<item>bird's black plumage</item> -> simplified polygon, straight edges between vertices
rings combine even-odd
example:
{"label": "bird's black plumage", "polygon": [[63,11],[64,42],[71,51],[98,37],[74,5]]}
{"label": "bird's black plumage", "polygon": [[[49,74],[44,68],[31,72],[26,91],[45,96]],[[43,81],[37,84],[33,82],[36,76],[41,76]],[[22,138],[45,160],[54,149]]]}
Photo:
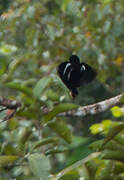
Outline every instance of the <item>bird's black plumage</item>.
{"label": "bird's black plumage", "polygon": [[69,61],[66,61],[62,63],[58,66],[58,70],[57,71],[59,76],[63,82],[69,89],[70,90],[73,97],[76,97],[78,95],[78,91],[77,88],[81,86],[90,82],[95,79],[96,75],[96,71],[92,67],[85,63],[80,63],[80,60],[78,56],[74,55],[72,55],[69,59]]}

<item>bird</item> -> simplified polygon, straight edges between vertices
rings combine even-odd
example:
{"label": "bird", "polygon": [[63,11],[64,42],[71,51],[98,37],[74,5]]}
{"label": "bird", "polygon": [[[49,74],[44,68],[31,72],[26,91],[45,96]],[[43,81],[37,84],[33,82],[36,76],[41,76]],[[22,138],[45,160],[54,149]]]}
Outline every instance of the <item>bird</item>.
{"label": "bird", "polygon": [[78,92],[78,88],[81,86],[85,85],[91,82],[95,79],[97,74],[96,70],[89,65],[83,62],[80,63],[80,60],[78,56],[76,55],[71,55],[68,61],[63,62],[58,65],[57,72],[58,75],[62,81],[70,91],[71,92],[71,96],[74,98],[79,94]]}

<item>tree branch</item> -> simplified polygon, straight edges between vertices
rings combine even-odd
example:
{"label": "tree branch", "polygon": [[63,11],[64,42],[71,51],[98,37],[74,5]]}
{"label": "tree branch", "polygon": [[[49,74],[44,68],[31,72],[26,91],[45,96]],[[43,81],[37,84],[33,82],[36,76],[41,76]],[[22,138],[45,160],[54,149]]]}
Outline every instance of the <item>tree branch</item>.
{"label": "tree branch", "polygon": [[9,109],[16,109],[21,106],[21,103],[15,100],[11,100],[1,97],[0,98],[0,106],[3,106],[8,108]]}
{"label": "tree branch", "polygon": [[5,115],[6,113],[6,116],[2,119],[4,120],[0,122],[2,122],[7,120],[14,116],[14,115],[19,107],[21,106],[21,103],[14,100],[10,100],[2,97],[0,97],[0,106],[2,106],[0,110],[0,112],[7,110],[6,111]]}
{"label": "tree branch", "polygon": [[121,95],[118,95],[109,99],[107,99],[103,101],[90,105],[82,106],[81,108],[81,105],[78,109],[62,113],[61,114],[61,115],[68,116],[85,116],[89,114],[95,114],[105,111],[110,108],[118,104],[119,104],[120,100],[123,95],[124,94],[119,94]]}

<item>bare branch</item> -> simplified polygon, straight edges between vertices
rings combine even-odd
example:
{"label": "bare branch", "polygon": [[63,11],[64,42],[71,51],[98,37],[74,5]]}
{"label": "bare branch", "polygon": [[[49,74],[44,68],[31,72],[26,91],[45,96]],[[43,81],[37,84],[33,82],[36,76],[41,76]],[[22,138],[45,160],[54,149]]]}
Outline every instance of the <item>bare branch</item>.
{"label": "bare branch", "polygon": [[0,122],[2,122],[7,120],[14,116],[14,115],[19,107],[21,106],[21,103],[16,101],[17,100],[11,100],[1,97],[0,98],[0,106],[2,106],[2,109],[1,107],[0,112],[7,110],[6,112],[6,116],[2,119],[4,120]]}
{"label": "bare branch", "polygon": [[16,101],[17,100],[11,100],[1,97],[0,98],[0,106],[3,106],[8,108],[9,109],[16,109],[21,106],[21,103]]}
{"label": "bare branch", "polygon": [[123,95],[124,94],[119,94],[121,95],[118,95],[109,99],[103,101],[90,105],[82,106],[81,108],[81,105],[78,109],[62,113],[61,114],[61,115],[68,116],[85,116],[89,114],[94,114],[99,113],[105,111],[110,108],[118,104],[119,104],[120,100]]}

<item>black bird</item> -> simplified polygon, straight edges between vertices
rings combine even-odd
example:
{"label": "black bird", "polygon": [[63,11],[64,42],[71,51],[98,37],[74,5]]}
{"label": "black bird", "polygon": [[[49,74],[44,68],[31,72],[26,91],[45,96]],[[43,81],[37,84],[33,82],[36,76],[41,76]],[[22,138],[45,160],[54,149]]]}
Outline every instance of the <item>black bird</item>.
{"label": "black bird", "polygon": [[91,82],[91,81],[95,79],[97,72],[96,74],[96,70],[87,64],[85,63],[80,63],[80,60],[78,56],[74,55],[72,55],[69,59],[69,61],[66,61],[62,63],[58,66],[58,68],[57,72],[59,76],[63,82],[71,92],[71,94],[73,98],[77,96],[78,95],[78,91],[77,88],[81,86]]}

